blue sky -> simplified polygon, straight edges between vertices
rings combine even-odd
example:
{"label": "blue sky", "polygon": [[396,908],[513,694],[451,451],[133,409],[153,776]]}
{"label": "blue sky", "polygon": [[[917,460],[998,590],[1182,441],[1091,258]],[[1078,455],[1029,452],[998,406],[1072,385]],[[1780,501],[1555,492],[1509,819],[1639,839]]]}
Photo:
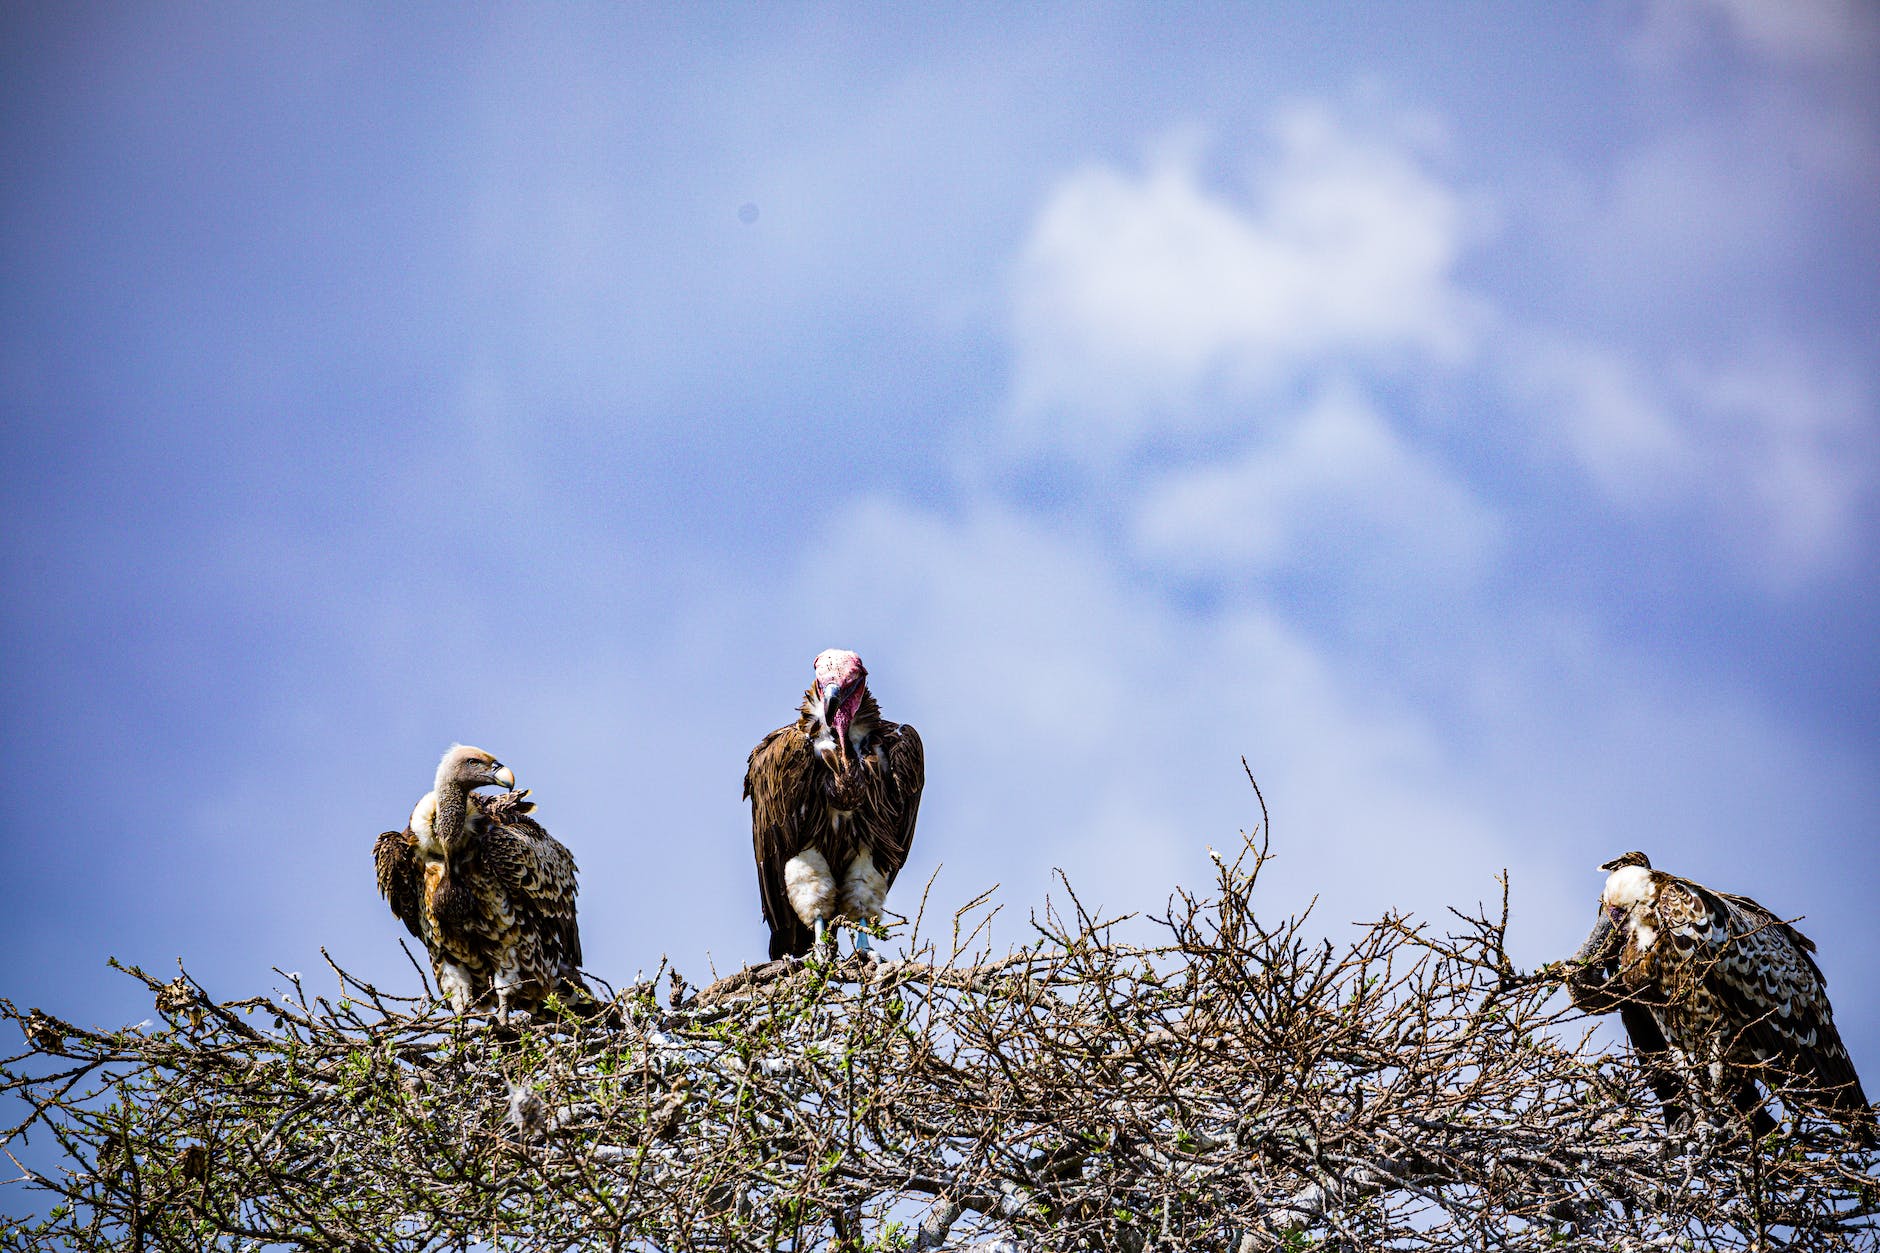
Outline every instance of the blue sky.
{"label": "blue sky", "polygon": [[7,6],[0,27],[0,411],[8,460],[1,694],[9,792],[0,837],[11,924],[2,996],[105,1022],[149,1013],[105,957],[190,968],[231,997],[333,956],[398,988],[413,979],[370,875],[372,837],[402,823],[447,744],[475,742],[509,762],[580,863],[587,963],[619,982],[670,952],[693,978],[764,955],[739,779],[750,744],[789,716],[822,647],[859,650],[885,711],[922,729],[931,778],[901,906],[939,864],[936,910],[996,883],[1021,919],[1059,867],[1110,909],[1155,909],[1255,816],[1238,764],[1245,754],[1274,808],[1273,909],[1317,897],[1327,932],[1393,905],[1437,917],[1513,876],[1516,956],[1530,963],[1571,952],[1591,918],[1600,860],[1637,846],[1664,866],[1808,918],[1857,1062],[1880,1068],[1875,813],[1880,811],[1880,428],[1880,94],[1872,7],[1829,0],[1666,0],[1588,5],[846,8]]}

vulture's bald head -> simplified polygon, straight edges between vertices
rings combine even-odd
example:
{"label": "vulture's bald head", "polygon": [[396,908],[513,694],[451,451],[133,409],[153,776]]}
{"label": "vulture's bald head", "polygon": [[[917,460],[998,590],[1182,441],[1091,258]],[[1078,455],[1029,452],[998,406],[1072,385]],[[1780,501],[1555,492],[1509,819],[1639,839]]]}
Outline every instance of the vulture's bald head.
{"label": "vulture's bald head", "polygon": [[450,784],[468,791],[485,786],[496,786],[513,790],[515,783],[513,772],[485,750],[468,745],[455,745],[445,753],[439,765],[435,779],[435,787],[441,789]]}
{"label": "vulture's bald head", "polygon": [[847,749],[847,734],[866,690],[867,671],[858,655],[849,650],[829,649],[818,655],[813,664],[816,677],[815,689],[821,698],[821,715],[825,724],[833,730],[845,754]]}

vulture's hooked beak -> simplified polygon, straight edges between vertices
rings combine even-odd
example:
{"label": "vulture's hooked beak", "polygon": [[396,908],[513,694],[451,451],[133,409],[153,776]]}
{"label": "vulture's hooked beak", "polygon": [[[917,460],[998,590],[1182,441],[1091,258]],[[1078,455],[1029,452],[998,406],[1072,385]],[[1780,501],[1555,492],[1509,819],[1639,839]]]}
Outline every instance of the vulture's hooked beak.
{"label": "vulture's hooked beak", "polygon": [[840,714],[847,698],[847,688],[837,685],[824,689],[823,700],[823,721],[836,736],[840,745],[845,745],[845,734],[846,728]]}
{"label": "vulture's hooked beak", "polygon": [[499,764],[493,776],[495,782],[507,790],[515,790],[515,776],[509,767]]}

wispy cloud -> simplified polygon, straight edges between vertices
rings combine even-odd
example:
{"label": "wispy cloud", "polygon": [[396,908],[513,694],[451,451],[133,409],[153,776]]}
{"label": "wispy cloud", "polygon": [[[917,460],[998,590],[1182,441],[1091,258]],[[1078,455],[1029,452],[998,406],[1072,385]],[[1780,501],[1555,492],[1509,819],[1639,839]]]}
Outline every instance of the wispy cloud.
{"label": "wispy cloud", "polygon": [[1648,368],[1632,354],[1604,346],[1541,339],[1511,344],[1504,367],[1514,391],[1535,411],[1535,431],[1583,473],[1602,501],[1637,519],[1691,511],[1708,520],[1755,583],[1783,593],[1851,559],[1860,533],[1863,503],[1874,493],[1880,441],[1871,418],[1871,402],[1856,371],[1831,367],[1789,346],[1771,346],[1752,356],[1719,362],[1680,359]]}
{"label": "wispy cloud", "polygon": [[1634,505],[1688,486],[1694,453],[1686,430],[1647,375],[1623,354],[1601,346],[1542,337],[1512,350],[1504,367],[1510,384],[1536,410],[1535,428],[1541,438],[1566,455],[1610,499]]}
{"label": "wispy cloud", "polygon": [[1708,368],[1684,367],[1677,380],[1689,395],[1706,462],[1705,484],[1712,506],[1732,511],[1746,550],[1760,555],[1770,579],[1779,588],[1790,588],[1850,557],[1864,502],[1872,498],[1880,433],[1873,421],[1873,401],[1854,374],[1824,368],[1789,348]]}
{"label": "wispy cloud", "polygon": [[1469,579],[1493,556],[1500,538],[1500,520],[1444,466],[1406,441],[1354,388],[1332,386],[1299,414],[1267,425],[1278,429],[1234,458],[1167,473],[1145,490],[1134,523],[1137,550],[1145,559],[1180,574],[1247,575],[1303,564],[1355,566],[1372,579],[1407,570],[1446,582]]}
{"label": "wispy cloud", "polygon": [[[1308,547],[1372,572],[1404,562],[1451,580],[1478,572],[1497,550],[1500,526],[1480,487],[1448,467],[1440,429],[1388,382],[1414,366],[1421,391],[1453,402],[1471,387],[1505,399],[1512,414],[1472,413],[1483,438],[1512,449],[1521,429],[1580,473],[1585,507],[1634,521],[1677,517],[1710,531],[1749,584],[1779,593],[1844,566],[1854,548],[1874,463],[1862,375],[1776,326],[1755,327],[1755,340],[1671,345],[1603,339],[1564,311],[1525,307],[1461,277],[1484,237],[1472,228],[1482,196],[1441,171],[1430,126],[1413,115],[1362,128],[1321,106],[1277,111],[1238,191],[1193,135],[1167,139],[1141,171],[1094,163],[1061,178],[1039,207],[1013,273],[1011,390],[1003,410],[1005,455],[1045,453],[1090,465],[1133,465],[1155,484],[1131,509],[1129,529],[1143,557],[1182,574],[1278,569]],[[1706,131],[1650,140],[1616,158],[1608,199],[1617,223],[1593,232],[1621,252],[1664,234],[1698,254],[1768,250],[1758,222],[1788,223],[1793,188],[1732,196],[1724,137]]]}
{"label": "wispy cloud", "polygon": [[1168,143],[1140,174],[1094,164],[1061,181],[1038,214],[1018,265],[1014,290],[1015,384],[1010,413],[1022,443],[1044,440],[1100,457],[1127,446],[1148,423],[1179,424],[1197,393],[1215,387],[1243,393],[1287,381],[1304,368],[1331,360],[1458,359],[1473,343],[1471,309],[1451,273],[1464,241],[1465,205],[1411,144],[1359,134],[1319,108],[1293,108],[1276,118],[1265,153],[1238,197],[1204,183],[1198,143]]}

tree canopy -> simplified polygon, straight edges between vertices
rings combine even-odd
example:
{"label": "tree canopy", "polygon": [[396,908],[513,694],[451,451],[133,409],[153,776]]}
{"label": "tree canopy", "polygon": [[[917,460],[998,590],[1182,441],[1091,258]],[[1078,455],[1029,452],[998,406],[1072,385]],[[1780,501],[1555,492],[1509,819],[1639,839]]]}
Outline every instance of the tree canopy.
{"label": "tree canopy", "polygon": [[171,980],[125,966],[153,994],[162,1025],[100,1032],[0,1000],[25,1049],[0,1063],[0,1081],[24,1114],[6,1134],[20,1172],[0,1226],[10,1246],[96,1249],[913,1250],[983,1247],[1031,1250],[1874,1248],[1880,1197],[1875,1158],[1830,1127],[1792,1118],[1761,1140],[1706,1125],[1669,1137],[1644,1072],[1629,1055],[1605,1052],[1559,990],[1560,968],[1519,972],[1505,953],[1509,908],[1455,912],[1446,927],[1386,915],[1340,943],[1312,934],[1309,915],[1262,920],[1253,899],[1266,848],[1263,831],[1236,857],[1218,857],[1210,892],[1177,892],[1151,926],[1091,916],[1068,885],[1033,916],[1030,942],[997,954],[984,941],[993,906],[983,897],[929,935],[916,917],[903,961],[769,962],[695,990],[674,970],[618,992],[599,1016],[555,1007],[522,1027],[451,1014],[430,995],[396,996],[333,967],[325,996],[291,974],[278,994],[220,1001],[184,971]]}

